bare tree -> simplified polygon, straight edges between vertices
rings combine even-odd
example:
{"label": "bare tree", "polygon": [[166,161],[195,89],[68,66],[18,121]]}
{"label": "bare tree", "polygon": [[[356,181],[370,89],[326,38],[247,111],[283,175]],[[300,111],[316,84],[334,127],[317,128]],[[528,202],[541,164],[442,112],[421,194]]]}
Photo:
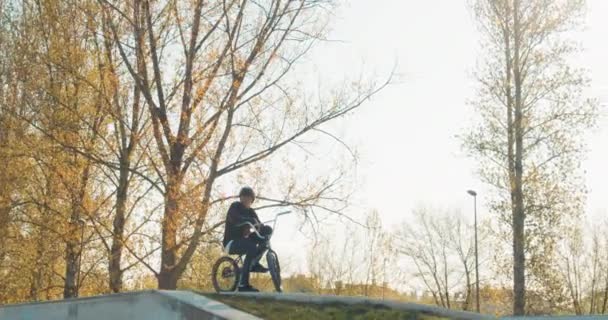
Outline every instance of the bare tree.
{"label": "bare tree", "polygon": [[[204,232],[203,227],[214,199],[214,184],[222,177],[265,159],[286,145],[297,143],[299,138],[323,124],[355,109],[380,89],[382,85],[358,83],[337,93],[329,100],[321,101],[317,107],[297,98],[285,77],[323,32],[324,23],[319,20],[331,1],[271,1],[263,3],[244,1],[197,1],[191,2],[138,0],[127,4],[115,1],[100,0],[121,59],[145,99],[152,126],[156,156],[150,158],[162,186],[164,209],[162,221],[161,262],[160,270],[156,272],[160,289],[174,289],[197,247]],[[200,206],[189,235],[181,236],[187,217],[181,212],[185,199],[199,191],[201,195]],[[133,36],[120,33],[118,26],[124,24],[136,29]],[[145,64],[141,69],[133,65],[133,55]],[[200,181],[190,188],[185,188],[189,180]],[[171,53],[180,55],[179,63]]]}
{"label": "bare tree", "polygon": [[[603,236],[599,225],[583,228],[582,226],[576,227],[567,235],[567,239],[560,248],[560,256],[562,275],[565,279],[567,286],[566,290],[568,293],[572,311],[578,315],[589,314],[602,314],[606,312],[605,306],[606,298],[605,282],[608,275],[608,260],[606,259],[608,250],[608,244]],[[585,230],[590,230],[591,232],[585,234]]]}
{"label": "bare tree", "polygon": [[361,226],[348,223],[343,226],[344,230],[343,234],[349,235],[347,239],[342,239],[336,235],[341,233],[327,233],[331,236],[319,238],[315,240],[308,253],[307,261],[309,270],[312,276],[318,280],[321,287],[317,289],[319,294],[326,290],[336,295],[340,295],[349,294],[346,290],[346,285],[355,283],[359,279],[359,275],[364,267],[363,259],[361,259],[361,252],[360,247],[364,244],[360,236]]}
{"label": "bare tree", "polygon": [[408,258],[413,263],[417,270],[414,276],[422,281],[422,282],[432,295],[436,304],[448,308],[455,308],[453,299],[455,291],[463,289],[466,293],[463,307],[468,309],[468,304],[471,298],[471,280],[473,261],[473,240],[471,236],[471,228],[464,223],[459,213],[450,211],[433,210],[425,207],[421,207],[414,210],[415,222],[404,222],[401,229],[397,232],[395,245],[398,250],[398,253]]}
{"label": "bare tree", "polygon": [[[463,218],[459,216],[458,218],[452,220],[453,227],[447,231],[449,232],[448,240],[452,248],[455,252],[462,267],[461,271],[465,279],[465,289],[464,300],[462,306],[462,310],[469,310],[473,307],[472,302],[474,298],[474,282],[473,278],[475,269],[475,252],[474,239],[471,235],[473,227],[466,223]],[[484,238],[486,236],[480,235],[478,243],[485,243]]]}
{"label": "bare tree", "polygon": [[359,295],[379,297],[389,289],[389,283],[394,280],[398,274],[396,264],[397,256],[394,251],[392,235],[383,228],[380,216],[376,209],[365,214],[365,223],[361,224],[351,221],[345,221],[342,225],[332,226],[326,229],[322,228],[318,231],[325,235],[315,240],[309,252],[307,261],[311,275],[322,286],[318,289],[318,293],[327,292],[338,295]]}
{"label": "bare tree", "polygon": [[[600,295],[601,299],[601,307],[599,307],[599,313],[604,314],[608,313],[608,254],[608,236],[605,232],[602,240],[603,246],[603,250],[602,259],[602,264],[604,268],[599,270],[603,270],[603,293]],[[608,222],[604,222],[604,227],[608,227]]]}

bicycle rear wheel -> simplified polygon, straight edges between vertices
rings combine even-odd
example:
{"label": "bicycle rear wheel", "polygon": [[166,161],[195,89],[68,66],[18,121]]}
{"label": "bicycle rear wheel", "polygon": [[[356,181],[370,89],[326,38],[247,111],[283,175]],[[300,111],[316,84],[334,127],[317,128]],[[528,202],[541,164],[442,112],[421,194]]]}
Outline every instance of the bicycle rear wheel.
{"label": "bicycle rear wheel", "polygon": [[276,292],[282,292],[281,282],[280,267],[278,257],[274,251],[273,250],[269,250],[266,255],[267,263],[270,275],[275,288]]}
{"label": "bicycle rear wheel", "polygon": [[212,283],[216,292],[218,293],[223,292],[230,292],[235,291],[237,286],[240,279],[240,273],[237,262],[230,257],[225,256],[218,259],[213,266],[212,271]]}

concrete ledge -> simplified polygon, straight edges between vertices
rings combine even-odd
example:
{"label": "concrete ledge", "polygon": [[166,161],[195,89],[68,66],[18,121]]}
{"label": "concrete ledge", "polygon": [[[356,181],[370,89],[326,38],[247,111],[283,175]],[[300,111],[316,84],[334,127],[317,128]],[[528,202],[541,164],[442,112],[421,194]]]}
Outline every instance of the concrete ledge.
{"label": "concrete ledge", "polygon": [[392,300],[379,300],[362,297],[352,297],[328,295],[319,295],[275,293],[237,293],[222,293],[222,295],[247,297],[261,299],[272,299],[282,301],[288,301],[315,304],[329,304],[333,303],[352,304],[363,304],[384,306],[392,309],[419,312],[455,319],[469,320],[483,320],[496,319],[496,317],[470,312],[451,310],[434,306],[417,304],[400,302]]}
{"label": "concrete ledge", "polygon": [[0,306],[0,320],[100,320],[104,319],[121,320],[229,320],[235,319],[254,320],[261,319],[200,295],[185,291],[167,291],[151,290],[147,291],[131,292],[101,296],[32,303],[28,303]]}
{"label": "concrete ledge", "polygon": [[[73,299],[28,303],[0,306],[0,320],[100,320],[104,319],[121,320],[230,320],[236,319],[249,320],[260,320],[262,319],[196,293],[187,291],[172,291],[150,290]],[[253,299],[269,299],[314,304],[362,304],[384,306],[392,309],[425,313],[455,319],[470,319],[475,320],[496,319],[496,317],[469,312],[450,310],[434,306],[400,302],[391,300],[378,300],[361,297],[348,297],[344,296],[273,293],[226,293],[222,295],[246,297]],[[508,317],[500,318],[506,320],[545,319],[608,320],[608,315],[598,315],[594,316],[570,316]]]}
{"label": "concrete ledge", "polygon": [[524,316],[518,317],[512,316],[506,317],[502,317],[501,320],[525,320],[529,319],[536,320],[566,320],[570,319],[577,320],[608,320],[608,315],[591,315],[579,316],[571,315],[569,316]]}
{"label": "concrete ledge", "polygon": [[243,320],[262,320],[262,319],[229,306],[220,302],[208,298],[200,294],[188,291],[156,291],[160,294],[180,302],[181,303],[190,305],[198,309],[203,310],[218,317],[218,319],[225,319],[230,320],[234,319]]}

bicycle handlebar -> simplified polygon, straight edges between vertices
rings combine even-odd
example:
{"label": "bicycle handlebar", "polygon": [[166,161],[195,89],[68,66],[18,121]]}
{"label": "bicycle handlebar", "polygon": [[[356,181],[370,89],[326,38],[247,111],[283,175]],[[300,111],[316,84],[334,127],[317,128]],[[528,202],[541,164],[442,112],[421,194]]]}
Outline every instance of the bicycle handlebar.
{"label": "bicycle handlebar", "polygon": [[277,220],[279,216],[291,213],[291,211],[285,211],[276,214],[274,219],[265,222],[263,223],[268,223],[272,221],[274,221],[272,229],[274,230],[275,229]]}
{"label": "bicycle handlebar", "polygon": [[[291,213],[291,211],[285,211],[276,214],[274,219],[263,222],[263,224],[265,224],[274,221],[274,223],[272,229],[274,230],[276,226],[276,222],[279,216]],[[239,226],[248,225],[253,229],[253,231],[258,237],[263,238],[264,238],[258,231],[254,224],[248,221],[247,220],[246,222],[239,224]]]}
{"label": "bicycle handlebar", "polygon": [[257,230],[257,229],[254,224],[253,224],[250,222],[245,222],[241,224],[238,225],[240,226],[249,225],[251,230],[252,228],[253,230],[253,231],[258,237],[263,238],[264,238]]}
{"label": "bicycle handlebar", "polygon": [[276,214],[274,219],[269,220],[262,222],[265,224],[273,221],[277,221],[276,220],[279,216],[291,213],[291,211],[283,211],[285,212],[281,212]]}

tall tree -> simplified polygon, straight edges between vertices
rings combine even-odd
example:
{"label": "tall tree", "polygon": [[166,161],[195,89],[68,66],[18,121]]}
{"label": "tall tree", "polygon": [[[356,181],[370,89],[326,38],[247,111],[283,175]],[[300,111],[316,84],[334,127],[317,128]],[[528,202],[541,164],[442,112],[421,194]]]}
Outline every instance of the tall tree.
{"label": "tall tree", "polygon": [[[64,297],[76,297],[82,283],[81,270],[85,231],[84,218],[94,212],[96,207],[103,202],[103,191],[94,184],[97,173],[93,161],[71,150],[71,146],[82,146],[82,149],[94,150],[97,139],[103,135],[106,117],[100,95],[86,85],[86,81],[97,81],[98,74],[94,57],[89,50],[93,33],[89,31],[87,17],[83,12],[93,2],[79,2],[46,0],[42,1],[23,1],[14,15],[18,17],[12,25],[17,36],[12,48],[24,57],[24,65],[15,65],[15,80],[20,86],[25,112],[11,112],[12,118],[27,124],[32,133],[23,143],[22,157],[27,157],[37,170],[40,179],[31,179],[26,201],[38,209],[26,217],[26,221],[38,228],[53,230],[65,244],[63,281]],[[36,295],[39,270],[36,270],[31,292]],[[63,217],[63,219],[51,219],[58,223],[50,224],[49,217]],[[45,233],[40,230],[36,237],[44,237]],[[22,71],[25,64],[29,69],[27,73]]]}
{"label": "tall tree", "polygon": [[496,197],[491,208],[499,214],[507,233],[511,235],[514,298],[513,313],[519,316],[525,314],[527,273],[539,275],[546,270],[554,253],[555,244],[559,237],[559,230],[571,219],[581,215],[583,208],[585,191],[579,166],[584,149],[582,133],[594,124],[598,114],[596,101],[583,99],[583,90],[589,83],[583,71],[569,65],[568,58],[579,48],[565,34],[580,24],[584,6],[584,0],[476,0],[472,6],[480,31],[485,54],[478,73],[479,87],[478,97],[474,102],[480,120],[463,138],[464,146],[479,162],[479,172],[482,180],[495,187]]}
{"label": "tall tree", "polygon": [[[150,139],[147,136],[149,124],[149,118],[145,116],[144,110],[145,106],[140,89],[125,72],[121,72],[120,61],[114,40],[108,22],[108,17],[95,5],[88,13],[88,18],[96,23],[96,30],[101,36],[94,38],[94,48],[92,52],[97,56],[99,79],[95,82],[86,82],[103,96],[104,109],[109,116],[112,130],[99,142],[104,146],[99,154],[90,149],[79,151],[103,167],[115,193],[115,198],[111,216],[111,226],[107,226],[103,221],[95,221],[96,229],[108,253],[108,283],[111,292],[120,292],[123,287],[123,273],[136,264],[124,265],[123,252],[130,235],[127,231],[127,222],[138,204],[154,186],[156,182],[151,180],[152,186],[137,194],[137,186],[141,187],[143,174],[145,149]],[[144,65],[141,55],[136,55],[131,63],[141,72]],[[137,23],[143,18],[135,8],[131,18]],[[126,29],[125,33],[135,33],[136,28]],[[112,241],[105,241],[105,235],[109,235]],[[131,203],[128,199],[135,199]]]}
{"label": "tall tree", "polygon": [[[128,3],[120,1],[98,0],[108,16],[108,22],[121,59],[145,99],[156,147],[150,158],[161,183],[164,205],[161,227],[160,271],[155,271],[160,289],[175,289],[179,279],[193,255],[205,231],[204,226],[215,199],[214,187],[219,179],[264,159],[327,122],[343,115],[359,106],[382,86],[374,84],[359,83],[314,106],[297,98],[294,85],[285,77],[323,32],[326,5],[332,2],[314,0],[253,2],[244,0],[187,2],[138,0]],[[199,209],[193,218],[184,211],[186,199],[199,195]],[[123,23],[135,29],[134,35],[123,35],[117,27]],[[134,61],[144,61],[143,69],[133,65]],[[317,190],[326,191],[328,186],[322,186]]]}

